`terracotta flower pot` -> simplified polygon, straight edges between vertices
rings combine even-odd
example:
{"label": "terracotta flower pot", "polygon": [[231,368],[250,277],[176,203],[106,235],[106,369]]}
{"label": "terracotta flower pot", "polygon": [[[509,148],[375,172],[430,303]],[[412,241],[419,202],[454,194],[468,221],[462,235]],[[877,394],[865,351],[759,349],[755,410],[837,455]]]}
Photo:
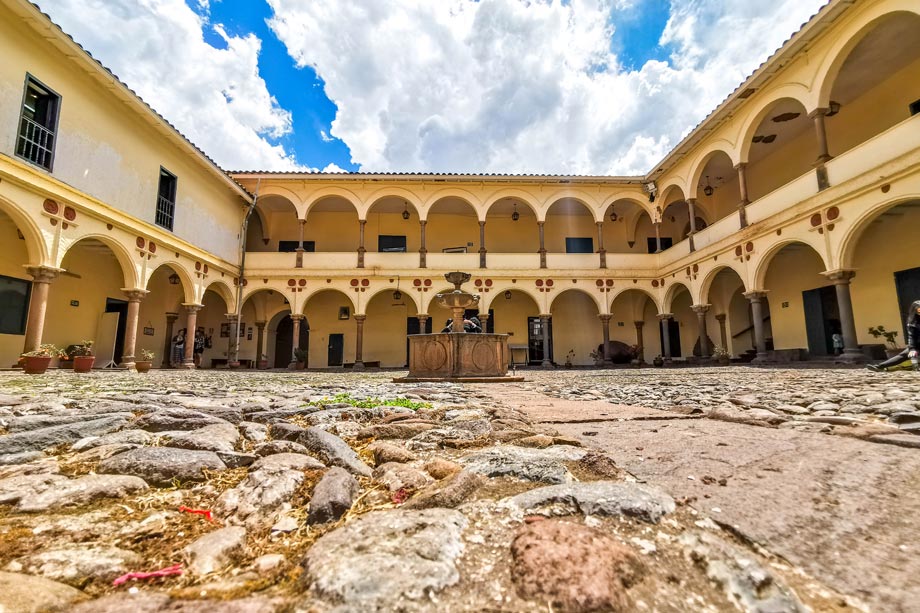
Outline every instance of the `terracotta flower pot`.
{"label": "terracotta flower pot", "polygon": [[152,367],[152,361],[135,361],[135,367],[138,373],[147,373]]}
{"label": "terracotta flower pot", "polygon": [[52,357],[29,356],[25,358],[24,369],[26,374],[44,374],[51,363]]}
{"label": "terracotta flower pot", "polygon": [[88,373],[92,369],[95,360],[95,356],[74,356],[73,361],[73,370],[77,373]]}
{"label": "terracotta flower pot", "polygon": [[268,360],[259,360],[257,366],[258,370],[265,370],[269,368],[269,365]]}

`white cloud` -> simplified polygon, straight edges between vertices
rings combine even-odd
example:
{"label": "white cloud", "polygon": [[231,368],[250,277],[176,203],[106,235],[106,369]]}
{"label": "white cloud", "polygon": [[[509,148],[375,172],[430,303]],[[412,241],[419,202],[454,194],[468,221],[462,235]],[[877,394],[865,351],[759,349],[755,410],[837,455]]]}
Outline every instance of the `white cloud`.
{"label": "white cloud", "polygon": [[326,94],[339,108],[330,133],[350,146],[354,162],[367,171],[544,172],[595,174],[640,174],[648,171],[753,70],[823,4],[826,0],[672,0],[670,19],[661,40],[674,51],[669,62],[651,61],[635,71],[624,70],[609,49],[619,10],[641,10],[641,0],[381,0],[267,0],[275,13],[270,25],[299,65],[312,65],[324,81]]}
{"label": "white cloud", "polygon": [[[231,37],[218,25],[214,29],[226,44],[226,49],[218,49],[205,42],[202,28],[209,27],[183,0],[42,0],[42,7],[61,27],[89,50],[143,98],[224,168],[279,170],[297,168],[291,155],[281,146],[270,141],[291,132],[291,115],[277,104],[258,72],[258,59],[261,43],[256,36]],[[198,0],[199,9],[207,11],[208,0]]]}

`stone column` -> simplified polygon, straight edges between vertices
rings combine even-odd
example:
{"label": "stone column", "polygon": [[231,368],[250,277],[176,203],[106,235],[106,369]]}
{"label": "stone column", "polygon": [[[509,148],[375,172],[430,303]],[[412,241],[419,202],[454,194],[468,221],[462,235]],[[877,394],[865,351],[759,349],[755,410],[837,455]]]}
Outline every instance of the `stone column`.
{"label": "stone column", "polygon": [[366,251],[365,246],[365,232],[366,220],[359,220],[359,238],[358,257],[357,268],[364,268]]}
{"label": "stone column", "polygon": [[603,269],[607,268],[606,251],[604,247],[603,236],[603,222],[597,222],[598,236],[598,251],[600,262],[600,268]]}
{"label": "stone column", "polygon": [[547,369],[553,368],[552,362],[550,358],[550,339],[549,326],[552,316],[550,315],[541,314],[540,317],[541,320],[543,349],[544,353],[542,364],[542,368]]}
{"label": "stone column", "polygon": [[643,332],[645,321],[635,321],[634,324],[636,329],[637,345],[637,359],[639,364],[644,364],[644,336]]}
{"label": "stone column", "polygon": [[174,334],[174,325],[178,318],[178,313],[172,312],[166,312],[166,336],[161,363],[161,368],[172,368],[172,341]]}
{"label": "stone column", "polygon": [[687,199],[690,222],[690,230],[688,235],[689,243],[689,248],[691,252],[695,251],[694,236],[696,232],[695,211],[696,199],[691,198]]}
{"label": "stone column", "polygon": [[766,291],[752,291],[743,294],[751,303],[755,340],[756,356],[754,362],[761,363],[768,360],[763,322],[763,309],[762,302],[766,295]]}
{"label": "stone column", "polygon": [[258,368],[258,364],[262,359],[264,343],[264,333],[267,322],[265,321],[257,321],[255,324],[257,328],[257,337],[256,360],[256,368]]}
{"label": "stone column", "polygon": [[186,323],[186,332],[184,352],[184,358],[182,367],[186,369],[195,369],[194,356],[194,343],[197,324],[197,317],[199,310],[204,307],[201,304],[187,303],[182,305],[184,306],[187,314]]}
{"label": "stone column", "polygon": [[487,326],[489,319],[489,312],[481,313],[480,312],[479,317],[483,333],[487,333]]}
{"label": "stone column", "polygon": [[417,314],[417,318],[419,323],[420,334],[426,334],[426,327],[429,316],[428,314]]}
{"label": "stone column", "polygon": [[830,187],[829,178],[825,164],[833,158],[829,153],[829,149],[826,130],[826,123],[825,118],[830,109],[824,108],[819,108],[810,113],[809,117],[813,119],[815,128],[818,145],[818,157],[814,163],[819,192],[820,191]]}
{"label": "stone column", "polygon": [[544,226],[545,222],[541,221],[538,221],[539,241],[540,267],[542,269],[547,268],[546,259],[545,239],[544,234]]}
{"label": "stone column", "polygon": [[136,289],[132,290],[124,289],[122,291],[128,299],[128,305],[126,319],[123,353],[120,366],[129,369],[134,369],[138,326],[139,310],[140,301],[149,293],[145,290]]}
{"label": "stone column", "polygon": [[662,253],[662,248],[660,232],[660,221],[654,223],[655,234],[656,242],[656,253]]}
{"label": "stone column", "polygon": [[660,331],[664,354],[662,357],[667,362],[671,361],[671,352],[669,330],[669,322],[673,315],[673,314],[668,313],[666,314],[658,314],[657,316],[660,322]]}
{"label": "stone column", "polygon": [[852,270],[838,270],[823,274],[834,283],[837,299],[844,344],[844,350],[839,359],[843,361],[856,363],[865,361],[865,357],[859,347],[851,298],[850,283],[856,272]]}
{"label": "stone column", "polygon": [[304,240],[305,220],[301,219],[299,222],[299,239],[298,246],[295,251],[296,252],[295,267],[298,268],[302,268],[303,266]]}
{"label": "stone column", "polygon": [[306,317],[302,314],[292,314],[290,315],[293,324],[292,335],[292,352],[290,366],[294,367],[297,362],[295,351],[300,348],[300,333],[301,321]]}
{"label": "stone column", "polygon": [[366,319],[366,315],[355,314],[354,318],[357,327],[356,338],[356,343],[355,360],[353,370],[357,371],[364,370],[365,366],[363,362],[363,337],[364,323]]}
{"label": "stone column", "polygon": [[227,362],[228,368],[237,368],[239,364],[237,352],[237,341],[239,334],[239,318],[236,313],[227,313],[226,317],[229,323],[230,333],[228,341],[227,358]]}
{"label": "stone column", "polygon": [[719,324],[720,332],[720,340],[722,349],[728,352],[728,345],[726,324],[727,314],[721,313],[714,316]]}
{"label": "stone column", "polygon": [[45,266],[27,266],[26,269],[33,279],[32,283],[28,317],[24,342],[24,352],[34,351],[38,349],[42,342],[43,331],[45,316],[49,294],[50,284],[59,274],[61,270]]}
{"label": "stone column", "polygon": [[612,316],[609,314],[599,314],[598,317],[600,320],[602,325],[603,351],[603,360],[605,364],[610,364],[611,360],[609,344],[610,336],[609,323]]}
{"label": "stone column", "polygon": [[420,228],[420,238],[419,261],[419,268],[427,268],[427,259],[426,236],[426,229],[427,221],[423,220],[419,220]]}
{"label": "stone column", "polygon": [[705,304],[694,305],[690,308],[697,314],[698,322],[698,327],[700,347],[700,357],[704,359],[711,356],[708,337],[706,313],[709,311],[711,305]]}
{"label": "stone column", "polygon": [[486,268],[486,256],[487,252],[485,244],[485,221],[479,221],[479,238],[480,246],[479,250],[480,260],[480,268]]}
{"label": "stone column", "polygon": [[746,213],[746,208],[749,203],[749,199],[746,172],[747,163],[740,163],[734,167],[737,170],[739,183],[740,194],[741,200],[739,204],[739,219],[741,228],[747,227],[748,223]]}

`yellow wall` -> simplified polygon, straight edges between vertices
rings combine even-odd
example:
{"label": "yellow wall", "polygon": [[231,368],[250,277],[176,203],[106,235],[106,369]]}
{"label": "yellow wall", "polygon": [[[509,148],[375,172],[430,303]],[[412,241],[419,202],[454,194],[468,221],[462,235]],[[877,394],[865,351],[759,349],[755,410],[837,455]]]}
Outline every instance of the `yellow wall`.
{"label": "yellow wall", "polygon": [[[491,304],[492,315],[495,334],[509,334],[509,344],[528,346],[528,317],[537,317],[540,313],[537,304],[528,296],[519,291],[511,290],[511,299],[504,298],[504,289],[496,295]],[[516,360],[524,359],[521,350],[514,355]],[[436,323],[443,325],[443,321],[436,320]]]}
{"label": "yellow wall", "polygon": [[[21,279],[31,280],[23,266],[28,263],[28,259],[25,242],[18,237],[16,227],[10,217],[0,212],[0,254],[0,275]],[[15,363],[23,348],[24,336],[20,335],[0,334],[0,367],[6,367]]]}
{"label": "yellow wall", "polygon": [[[825,269],[818,255],[808,248],[785,248],[778,253],[771,262],[766,277],[765,285],[769,290],[768,298],[770,306],[771,324],[775,349],[808,348],[802,292],[831,284],[820,273]],[[789,303],[786,308],[782,303]]]}
{"label": "yellow wall", "polygon": [[406,347],[406,336],[407,318],[416,316],[417,310],[413,302],[404,294],[400,300],[393,300],[391,292],[384,292],[374,297],[365,309],[367,316],[364,327],[363,361],[368,362],[378,361],[382,367],[401,367],[407,364]]}
{"label": "yellow wall", "polygon": [[[173,331],[173,336],[181,329],[186,327],[186,313],[181,304],[184,299],[182,285],[171,285],[168,281],[169,276],[173,274],[173,270],[167,266],[163,266],[154,272],[148,285],[149,294],[144,298],[140,305],[138,326],[137,349],[137,355],[139,359],[141,350],[153,351],[156,355],[154,366],[159,367],[162,362],[166,337],[166,312],[178,313],[179,317],[174,324]],[[144,327],[154,328],[154,336],[148,336],[144,334]]]}
{"label": "yellow wall", "polygon": [[[344,363],[354,363],[356,334],[356,326],[353,309],[349,300],[343,295],[336,291],[324,291],[312,297],[306,305],[304,311],[306,315],[310,330],[309,364],[310,368],[322,368],[328,366],[328,342],[329,334],[344,333]],[[339,307],[348,306],[352,314],[348,320],[338,320]],[[404,343],[405,332],[398,336]],[[369,356],[365,350],[365,359],[372,360]],[[405,331],[405,322],[400,329]],[[366,333],[368,324],[364,326]]]}
{"label": "yellow wall", "polygon": [[565,363],[570,350],[574,351],[574,356],[571,360],[574,365],[594,365],[594,360],[590,355],[603,341],[603,333],[601,323],[597,316],[598,312],[597,306],[593,299],[578,290],[569,290],[556,296],[552,305],[553,327],[554,362],[560,365]]}

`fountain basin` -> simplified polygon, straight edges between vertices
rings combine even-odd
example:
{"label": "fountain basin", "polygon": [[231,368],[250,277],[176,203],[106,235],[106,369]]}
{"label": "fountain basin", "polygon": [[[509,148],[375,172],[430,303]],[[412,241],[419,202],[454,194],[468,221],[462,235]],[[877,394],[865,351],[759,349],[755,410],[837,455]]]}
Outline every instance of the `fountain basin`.
{"label": "fountain basin", "polygon": [[445,381],[467,382],[501,382],[524,381],[523,377],[508,376],[509,352],[507,334],[494,334],[441,333],[439,334],[409,335],[409,376],[393,380],[397,382]]}

